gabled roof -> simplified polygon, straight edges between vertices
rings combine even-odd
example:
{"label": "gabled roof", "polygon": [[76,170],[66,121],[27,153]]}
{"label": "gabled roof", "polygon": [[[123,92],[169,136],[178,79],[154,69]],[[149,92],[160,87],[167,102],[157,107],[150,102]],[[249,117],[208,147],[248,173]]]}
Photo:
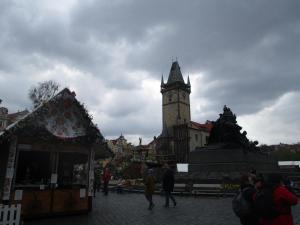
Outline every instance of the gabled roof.
{"label": "gabled roof", "polygon": [[92,119],[83,105],[77,101],[75,97],[75,93],[70,91],[69,89],[65,88],[53,97],[33,110],[33,111],[24,116],[20,119],[10,125],[0,133],[0,139],[4,139],[9,136],[15,134],[19,131],[27,130],[28,127],[34,127],[38,129],[42,129],[54,137],[62,139],[71,139],[81,137],[88,137],[88,140],[92,142],[96,141],[98,138],[98,141],[103,140],[103,136],[102,135],[96,126],[92,123]]}
{"label": "gabled roof", "polygon": [[171,67],[168,79],[167,84],[176,83],[174,82],[179,82],[184,83],[184,80],[181,72],[180,67],[177,61],[176,61],[174,62],[173,62]]}

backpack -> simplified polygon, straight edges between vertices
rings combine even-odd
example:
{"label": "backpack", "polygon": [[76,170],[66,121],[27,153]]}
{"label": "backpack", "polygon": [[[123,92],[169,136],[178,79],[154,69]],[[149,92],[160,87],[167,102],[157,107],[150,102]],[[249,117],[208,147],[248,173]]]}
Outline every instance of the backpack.
{"label": "backpack", "polygon": [[235,195],[232,201],[232,208],[237,217],[241,218],[249,216],[253,213],[252,207],[250,202],[249,202],[245,199],[243,194],[245,190],[249,189],[249,187],[247,187],[241,191],[241,190]]}
{"label": "backpack", "polygon": [[279,212],[276,209],[273,196],[273,192],[274,192],[272,188],[263,188],[261,191],[257,192],[254,198],[254,207],[255,211],[259,217],[266,219],[273,219],[279,216]]}

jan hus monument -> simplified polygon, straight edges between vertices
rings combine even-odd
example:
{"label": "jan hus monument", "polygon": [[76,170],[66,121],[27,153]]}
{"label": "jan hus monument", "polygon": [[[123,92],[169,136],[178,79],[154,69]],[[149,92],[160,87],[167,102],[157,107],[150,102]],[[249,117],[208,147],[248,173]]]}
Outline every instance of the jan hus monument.
{"label": "jan hus monument", "polygon": [[189,160],[189,172],[198,178],[207,179],[223,179],[227,177],[232,179],[239,178],[241,174],[254,170],[259,173],[266,174],[274,172],[279,170],[277,161],[267,154],[261,152],[259,147],[257,147],[258,141],[253,142],[248,140],[246,131],[241,132],[242,128],[237,124],[236,115],[232,113],[231,109],[225,105],[223,109],[223,113],[220,114],[218,119],[214,122],[207,145],[203,147],[199,147],[194,151],[190,153]]}

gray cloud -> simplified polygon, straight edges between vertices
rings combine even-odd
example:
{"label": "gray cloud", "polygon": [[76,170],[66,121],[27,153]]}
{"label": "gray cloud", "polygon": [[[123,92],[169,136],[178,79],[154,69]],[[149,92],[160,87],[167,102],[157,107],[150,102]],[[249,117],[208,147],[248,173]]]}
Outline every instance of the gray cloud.
{"label": "gray cloud", "polygon": [[[152,136],[157,135],[161,127],[161,108],[159,88],[143,87],[144,80],[159,81],[162,72],[167,79],[172,58],[178,57],[184,75],[196,76],[201,75],[201,79],[195,79],[196,84],[192,82],[193,120],[215,119],[225,103],[232,108],[236,114],[241,116],[258,115],[267,107],[276,104],[286,93],[299,91],[299,65],[300,47],[298,43],[300,38],[300,2],[296,0],[287,1],[275,0],[262,1],[256,0],[250,2],[234,0],[223,1],[211,0],[182,2],[178,1],[141,1],[133,0],[123,1],[116,0],[108,2],[100,1],[77,1],[71,5],[54,6],[49,0],[47,7],[33,2],[26,4],[16,1],[0,1],[0,95],[4,102],[12,111],[29,106],[27,91],[30,86],[44,79],[56,78],[63,86],[68,86],[75,89],[80,99],[85,102],[94,115],[95,120],[109,136],[119,135],[120,130],[131,135]],[[288,112],[280,115],[283,121],[288,116]],[[153,92],[155,99],[149,97],[148,92]],[[65,7],[66,11],[58,11]]]}

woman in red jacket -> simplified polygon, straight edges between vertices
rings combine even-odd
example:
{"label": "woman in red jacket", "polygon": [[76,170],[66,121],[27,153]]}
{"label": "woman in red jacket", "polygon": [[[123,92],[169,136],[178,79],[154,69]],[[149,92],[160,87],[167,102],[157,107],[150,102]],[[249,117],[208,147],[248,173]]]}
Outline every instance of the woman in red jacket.
{"label": "woman in red jacket", "polygon": [[273,190],[273,201],[275,205],[275,208],[279,215],[272,219],[268,219],[262,218],[260,219],[260,223],[263,225],[294,225],[293,219],[291,211],[291,206],[297,204],[298,200],[297,196],[285,188],[281,183],[281,176],[278,174],[271,174],[268,178],[267,185],[270,186]]}

